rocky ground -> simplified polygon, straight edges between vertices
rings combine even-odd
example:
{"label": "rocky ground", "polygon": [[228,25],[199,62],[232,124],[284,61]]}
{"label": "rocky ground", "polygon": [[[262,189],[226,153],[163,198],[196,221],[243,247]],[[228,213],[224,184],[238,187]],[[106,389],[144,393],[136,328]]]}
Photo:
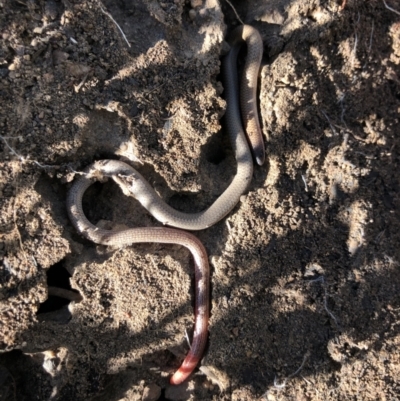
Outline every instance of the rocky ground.
{"label": "rocky ground", "polygon": [[[400,4],[395,0],[231,0],[241,18],[259,29],[266,45],[260,77],[260,110],[268,163],[255,169],[251,187],[228,217],[211,228],[196,233],[208,251],[212,273],[211,319],[208,348],[200,367],[187,383],[173,388],[167,382],[187,351],[185,331],[191,332],[193,320],[193,267],[189,252],[180,247],[156,244],[110,249],[85,241],[70,224],[65,207],[66,194],[76,174],[95,160],[114,157],[130,161],[172,207],[189,212],[204,210],[218,197],[235,174],[236,166],[221,118],[225,109],[220,73],[220,57],[226,51],[225,34],[239,23],[229,4],[223,0],[142,0],[138,1],[0,0],[0,320],[0,400],[257,400],[400,400],[400,215],[400,137]],[[85,211],[92,222],[115,227],[160,226],[156,220],[111,182],[92,186],[84,200]]]}

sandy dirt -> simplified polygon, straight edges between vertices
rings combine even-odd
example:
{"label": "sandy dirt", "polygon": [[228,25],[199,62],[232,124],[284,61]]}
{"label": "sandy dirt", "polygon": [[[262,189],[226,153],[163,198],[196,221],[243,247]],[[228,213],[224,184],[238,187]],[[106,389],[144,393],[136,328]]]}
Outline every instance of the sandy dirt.
{"label": "sandy dirt", "polygon": [[[70,224],[65,207],[66,194],[77,172],[99,158],[120,158],[133,164],[170,205],[186,212],[202,211],[218,197],[235,174],[236,165],[222,119],[225,108],[220,74],[220,57],[228,49],[223,37],[239,22],[226,1],[204,0],[77,1],[73,0],[0,0],[0,397],[1,401],[30,400],[235,400],[400,400],[400,196],[400,4],[395,0],[375,0],[260,0],[232,1],[242,19],[260,29],[266,47],[260,76],[260,110],[268,161],[255,169],[251,185],[229,216],[211,228],[195,233],[209,252],[212,288],[209,345],[200,367],[187,383],[173,388],[167,381],[187,353],[186,330],[191,335],[193,320],[193,264],[189,252],[180,247],[155,244],[112,249],[85,241]],[[107,227],[161,226],[134,200],[125,196],[114,183],[91,186],[83,202],[89,220]],[[129,46],[109,15],[113,17],[126,36]]]}

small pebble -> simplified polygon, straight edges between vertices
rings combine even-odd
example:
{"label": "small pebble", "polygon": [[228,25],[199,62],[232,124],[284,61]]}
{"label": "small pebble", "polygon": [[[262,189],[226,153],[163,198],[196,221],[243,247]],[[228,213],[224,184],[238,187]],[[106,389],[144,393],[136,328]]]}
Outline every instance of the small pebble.
{"label": "small pebble", "polygon": [[142,397],[142,401],[157,401],[161,395],[161,389],[157,384],[153,383],[152,383],[147,386],[144,389]]}
{"label": "small pebble", "polygon": [[191,7],[194,8],[202,6],[202,0],[191,0],[190,3],[191,3]]}
{"label": "small pebble", "polygon": [[194,9],[190,9],[189,12],[189,17],[192,21],[193,20],[196,18],[196,11]]}

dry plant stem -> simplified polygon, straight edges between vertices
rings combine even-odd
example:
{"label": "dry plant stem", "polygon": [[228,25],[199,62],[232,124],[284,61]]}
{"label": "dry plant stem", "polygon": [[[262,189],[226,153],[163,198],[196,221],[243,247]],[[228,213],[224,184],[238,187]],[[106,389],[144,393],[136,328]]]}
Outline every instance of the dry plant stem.
{"label": "dry plant stem", "polygon": [[274,381],[274,387],[279,390],[285,388],[288,379],[289,379],[297,375],[302,369],[309,355],[307,352],[303,358],[302,364],[300,366],[297,370],[286,378],[285,378],[281,384],[280,385],[275,377]]}
{"label": "dry plant stem", "polygon": [[[16,195],[14,198],[13,212],[14,232],[16,232],[18,239],[21,251],[24,257],[26,263],[29,264],[27,256],[24,248],[22,239],[21,234],[18,228],[17,219],[17,212],[18,208],[17,197]],[[15,180],[16,193],[18,193],[19,186],[18,185],[18,179]],[[16,176],[18,174],[15,174],[14,165],[13,167],[13,171]]]}
{"label": "dry plant stem", "polygon": [[321,111],[321,112],[324,116],[328,122],[332,131],[333,135],[337,136],[338,134],[332,124],[327,114],[322,110]]}
{"label": "dry plant stem", "polygon": [[374,31],[374,21],[372,21],[372,25],[369,44],[368,51],[368,53],[370,53],[372,48],[373,35]]}
{"label": "dry plant stem", "polygon": [[244,23],[240,17],[232,3],[228,0],[225,0],[230,6],[233,10],[236,16],[236,17],[241,24],[244,25]]}
{"label": "dry plant stem", "polygon": [[328,307],[327,302],[329,295],[327,289],[326,282],[324,278],[324,276],[321,276],[314,280],[310,280],[309,283],[312,283],[321,282],[324,290],[324,296],[323,303],[325,311],[327,312],[329,316],[333,319],[335,323],[338,328],[340,327],[338,321],[336,317],[330,310]]}
{"label": "dry plant stem", "polygon": [[201,359],[207,339],[209,312],[209,270],[208,257],[205,248],[195,236],[185,231],[162,227],[158,228],[138,228],[114,231],[101,229],[92,224],[85,216],[82,207],[82,198],[85,191],[97,179],[91,179],[86,176],[82,176],[74,184],[69,192],[67,202],[68,213],[71,221],[77,230],[88,239],[99,244],[116,246],[120,247],[137,243],[161,243],[182,245],[189,249],[193,256],[195,264],[195,321],[194,332],[191,349],[178,370],[171,378],[171,384],[180,384],[191,374]]}
{"label": "dry plant stem", "polygon": [[386,1],[384,0],[383,1],[383,2],[386,8],[391,11],[397,14],[398,15],[400,15],[400,12],[394,9],[387,5]]}
{"label": "dry plant stem", "polygon": [[127,43],[128,47],[132,47],[131,46],[124,33],[122,29],[115,20],[110,13],[103,9],[100,4],[100,8],[102,12],[110,18],[112,22],[116,25],[120,32],[122,36],[126,43]]}
{"label": "dry plant stem", "polygon": [[[304,356],[303,355],[303,360],[301,364],[297,370],[285,378],[281,384],[279,384],[276,377],[274,379],[273,388],[279,390],[283,389],[286,385],[288,380],[294,377],[298,374],[300,373],[304,366],[306,361],[310,355],[309,351],[308,350]],[[260,400],[265,400],[269,399],[268,397],[271,391],[271,389],[269,389],[261,396]]]}
{"label": "dry plant stem", "polygon": [[42,168],[46,169],[47,168],[54,168],[56,169],[60,167],[61,166],[44,165],[39,162],[36,160],[30,160],[21,155],[17,153],[15,149],[12,148],[9,144],[6,139],[11,137],[5,137],[1,135],[0,134],[0,139],[2,139],[6,145],[10,152],[12,154],[17,157],[20,162],[22,163],[26,163],[30,162],[33,163],[39,167]]}

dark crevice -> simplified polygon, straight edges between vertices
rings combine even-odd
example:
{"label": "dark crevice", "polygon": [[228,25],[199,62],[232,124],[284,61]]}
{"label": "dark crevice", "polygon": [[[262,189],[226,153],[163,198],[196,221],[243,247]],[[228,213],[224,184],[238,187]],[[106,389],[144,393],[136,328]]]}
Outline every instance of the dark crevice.
{"label": "dark crevice", "polygon": [[215,165],[219,165],[226,157],[225,149],[229,149],[230,145],[227,141],[227,136],[222,131],[217,134],[212,136],[206,145],[204,145],[204,152],[203,154],[207,155],[207,161]]}
{"label": "dark crevice", "polygon": [[71,276],[64,267],[64,262],[63,260],[50,267],[46,273],[47,277],[47,282],[49,289],[49,295],[47,300],[41,304],[37,313],[38,315],[51,312],[57,311],[62,309],[69,304],[71,300],[78,301],[81,299],[79,292],[71,288],[70,282],[69,280]]}

